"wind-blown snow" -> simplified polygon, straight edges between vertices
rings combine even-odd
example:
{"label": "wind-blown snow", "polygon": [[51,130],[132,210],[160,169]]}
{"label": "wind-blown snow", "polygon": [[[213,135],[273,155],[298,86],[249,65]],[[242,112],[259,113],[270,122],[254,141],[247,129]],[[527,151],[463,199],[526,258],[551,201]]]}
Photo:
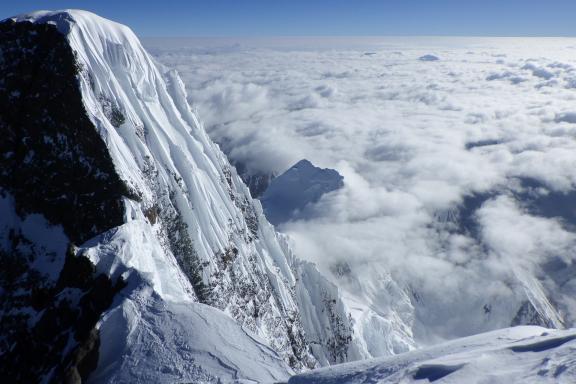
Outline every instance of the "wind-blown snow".
{"label": "wind-blown snow", "polygon": [[[89,383],[116,382],[151,382],[163,383],[186,382],[218,383],[225,382],[271,382],[286,378],[292,372],[273,349],[260,339],[241,327],[231,317],[216,309],[196,302],[181,300],[185,295],[187,282],[175,274],[168,280],[166,273],[179,273],[175,265],[168,271],[164,271],[167,267],[165,260],[148,255],[161,249],[146,229],[142,230],[142,222],[133,221],[122,226],[109,240],[106,234],[102,240],[108,250],[99,249],[101,243],[87,250],[88,255],[104,256],[96,266],[100,269],[109,267],[106,258],[125,269],[122,275],[128,284],[111,308],[102,318],[99,325],[101,338],[104,342],[100,348],[99,367],[89,378]],[[139,245],[134,242],[144,231],[145,236]]]}
{"label": "wind-blown snow", "polygon": [[576,379],[576,357],[574,353],[576,346],[576,331],[553,331],[538,327],[525,326],[505,329],[460,339],[436,346],[392,357],[345,364],[317,370],[293,377],[289,380],[289,384],[309,384],[414,383],[430,382],[439,383],[501,383],[505,384],[520,383],[573,383]]}
{"label": "wind-blown snow", "polygon": [[[210,139],[187,103],[187,96],[178,74],[154,62],[129,28],[84,11],[69,10],[54,12],[43,11],[15,17],[16,22],[52,23],[65,35],[77,57],[79,72],[78,78],[86,111],[108,148],[117,172],[135,197],[125,200],[125,223],[77,247],[77,254],[88,257],[98,269],[115,279],[122,277],[128,284],[99,322],[101,341],[99,366],[91,376],[92,382],[111,381],[190,382],[272,381],[285,379],[292,371],[289,365],[299,370],[316,366],[319,360],[324,364],[346,361],[348,353],[352,354],[349,319],[336,287],[320,275],[311,264],[305,268],[317,281],[300,282],[299,260],[293,256],[285,239],[266,221],[259,203],[252,200],[248,190],[217,146]],[[315,286],[322,287],[322,295],[313,290]]]}

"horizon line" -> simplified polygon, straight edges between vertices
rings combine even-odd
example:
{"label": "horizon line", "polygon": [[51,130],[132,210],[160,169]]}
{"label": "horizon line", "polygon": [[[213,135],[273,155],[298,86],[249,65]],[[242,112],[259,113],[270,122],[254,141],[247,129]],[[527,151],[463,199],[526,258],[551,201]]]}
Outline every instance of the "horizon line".
{"label": "horizon line", "polygon": [[136,34],[141,38],[162,38],[185,39],[195,38],[210,39],[237,39],[241,38],[250,39],[308,39],[312,38],[329,39],[362,38],[368,39],[385,38],[469,38],[547,38],[568,38],[576,38],[576,34],[572,35],[459,35],[455,34],[425,35],[341,35],[187,35],[142,35]]}

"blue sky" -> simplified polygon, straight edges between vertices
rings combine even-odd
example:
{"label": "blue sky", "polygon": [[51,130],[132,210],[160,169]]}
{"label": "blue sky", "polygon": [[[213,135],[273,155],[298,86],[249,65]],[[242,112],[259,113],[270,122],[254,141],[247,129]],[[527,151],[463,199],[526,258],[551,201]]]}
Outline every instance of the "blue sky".
{"label": "blue sky", "polygon": [[108,0],[79,0],[75,1],[59,0],[1,0],[0,5],[0,17],[41,9],[82,8],[131,26],[140,36],[292,36],[313,35],[317,36],[416,35],[551,36],[576,36],[576,0],[458,0],[222,0],[186,1],[164,0],[160,1]]}

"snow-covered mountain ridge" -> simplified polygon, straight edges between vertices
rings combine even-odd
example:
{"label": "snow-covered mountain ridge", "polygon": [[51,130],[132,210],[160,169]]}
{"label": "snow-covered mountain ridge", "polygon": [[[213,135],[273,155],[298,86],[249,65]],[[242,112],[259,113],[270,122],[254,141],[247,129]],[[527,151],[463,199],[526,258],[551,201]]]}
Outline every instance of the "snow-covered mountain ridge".
{"label": "snow-covered mountain ridge", "polygon": [[291,384],[313,384],[412,383],[434,382],[445,383],[573,383],[576,379],[576,330],[550,330],[535,326],[523,326],[499,330],[455,340],[435,346],[390,357],[351,363],[320,369],[292,377],[287,383]]}
{"label": "snow-covered mountain ridge", "polygon": [[[121,382],[193,382],[270,381],[284,379],[292,372],[363,356],[352,337],[352,322],[335,286],[322,277],[312,264],[300,261],[291,253],[287,239],[276,233],[225,156],[209,138],[187,104],[185,90],[176,72],[155,64],[130,29],[87,12],[75,11],[39,12],[7,19],[0,24],[0,133],[6,138],[0,146],[2,207],[5,214],[0,221],[2,276],[2,328],[0,351],[2,376],[18,381]],[[38,358],[32,370],[24,370],[32,358]]]}
{"label": "snow-covered mountain ridge", "polygon": [[[355,267],[335,257],[334,274],[339,284],[347,285],[350,293],[343,301],[336,286],[322,276],[313,264],[299,260],[290,250],[289,239],[275,232],[225,156],[208,137],[187,104],[185,90],[177,74],[155,63],[128,28],[83,11],[39,12],[0,22],[0,190],[0,376],[12,382],[269,382],[287,379],[294,371],[375,356],[404,352],[414,348],[414,328],[424,335],[433,325],[454,335],[454,325],[467,322],[465,332],[506,324],[537,324],[560,328],[568,322],[536,279],[521,275],[517,307],[494,293],[494,301],[477,300],[465,307],[454,306],[451,298],[440,308],[416,286],[411,290],[381,269],[370,268],[377,278],[366,279],[363,273],[350,273]],[[571,267],[559,262],[554,267],[568,305],[572,303]],[[458,229],[471,221],[475,200],[464,201]],[[465,315],[459,308],[475,308]]]}

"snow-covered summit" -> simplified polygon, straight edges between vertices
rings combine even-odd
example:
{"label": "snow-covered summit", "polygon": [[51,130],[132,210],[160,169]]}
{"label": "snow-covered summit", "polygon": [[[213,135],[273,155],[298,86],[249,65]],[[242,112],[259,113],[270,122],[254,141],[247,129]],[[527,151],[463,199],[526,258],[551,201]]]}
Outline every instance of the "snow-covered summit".
{"label": "snow-covered summit", "polygon": [[[99,382],[118,381],[189,382],[278,381],[292,372],[349,359],[352,341],[350,320],[337,288],[321,276],[312,264],[300,262],[291,252],[286,239],[275,232],[228,160],[208,136],[186,101],[186,93],[178,74],[155,63],[129,28],[83,11],[43,11],[11,18],[0,23],[0,73],[7,74],[0,88],[0,133],[5,139],[0,144],[0,194],[20,218],[0,224],[1,238],[15,237],[28,247],[20,247],[14,241],[2,241],[0,251],[16,259],[16,274],[39,276],[17,291],[11,286],[2,286],[2,319],[14,321],[29,338],[3,357],[10,358],[14,381],[51,381],[69,375]],[[34,221],[53,227],[69,245],[51,253],[24,228],[33,214]],[[80,318],[76,322],[54,321],[46,316],[60,316],[62,305]],[[18,369],[27,363],[26,348],[39,356],[33,370]],[[32,293],[40,285],[46,289],[41,301]],[[82,273],[91,278],[78,283],[73,277]],[[103,288],[101,297],[93,298],[97,291],[92,285]],[[1,340],[0,347],[14,343],[12,339]],[[55,268],[47,276],[43,266]],[[9,305],[18,302],[17,314]],[[89,306],[97,298],[100,306]]]}
{"label": "snow-covered summit", "polygon": [[338,189],[343,186],[343,178],[336,170],[319,168],[313,165],[310,161],[303,159],[298,162],[281,175],[273,179],[261,198],[262,203],[266,216],[271,223],[275,224],[280,224],[298,216],[305,207],[309,204],[317,202],[324,194]]}
{"label": "snow-covered summit", "polygon": [[79,28],[93,35],[99,31],[107,33],[109,35],[114,34],[118,36],[123,35],[132,35],[135,41],[139,40],[127,26],[102,17],[98,15],[88,11],[77,9],[66,9],[53,11],[47,10],[40,10],[29,13],[22,14],[9,18],[16,22],[25,22],[38,23],[42,24],[46,23],[54,25],[60,32],[66,35],[71,31],[75,24]]}

